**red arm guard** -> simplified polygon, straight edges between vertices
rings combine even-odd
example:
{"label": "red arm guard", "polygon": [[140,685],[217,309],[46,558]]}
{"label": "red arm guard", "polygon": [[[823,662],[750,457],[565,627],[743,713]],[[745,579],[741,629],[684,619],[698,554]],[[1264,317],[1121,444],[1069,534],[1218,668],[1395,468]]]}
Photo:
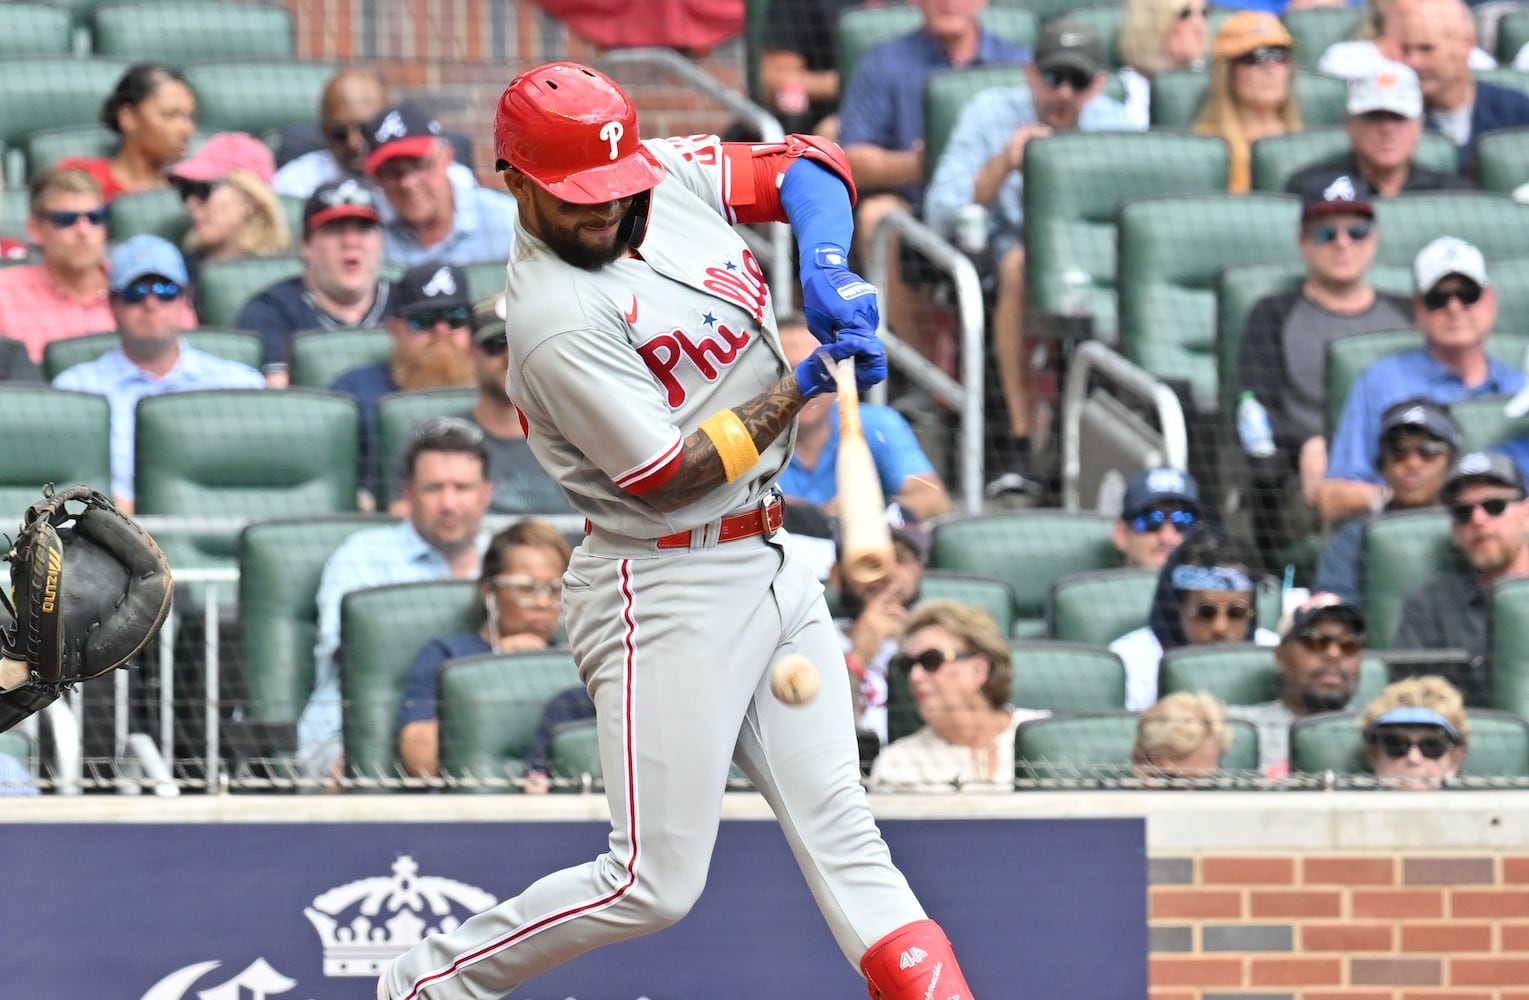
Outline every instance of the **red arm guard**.
{"label": "red arm guard", "polygon": [[727,203],[735,223],[787,222],[779,196],[784,174],[799,156],[819,163],[839,177],[847,188],[852,206],[857,201],[857,192],[846,155],[837,144],[821,136],[792,134],[781,143],[751,143],[733,142],[721,143],[731,180]]}

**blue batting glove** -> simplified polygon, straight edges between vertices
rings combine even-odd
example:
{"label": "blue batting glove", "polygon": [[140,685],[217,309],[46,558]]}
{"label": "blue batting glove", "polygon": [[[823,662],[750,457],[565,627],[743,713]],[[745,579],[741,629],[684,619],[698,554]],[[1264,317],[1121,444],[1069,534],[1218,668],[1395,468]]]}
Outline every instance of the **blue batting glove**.
{"label": "blue batting glove", "polygon": [[796,367],[795,374],[801,392],[806,399],[837,389],[834,370],[838,361],[847,358],[854,358],[857,390],[865,392],[885,379],[888,372],[885,351],[879,339],[861,330],[845,330],[836,340],[821,347]]}
{"label": "blue batting glove", "polygon": [[833,342],[841,329],[859,328],[873,332],[877,330],[879,319],[878,298],[874,286],[847,268],[847,256],[843,249],[830,244],[818,247],[809,254],[805,253],[800,271],[803,290],[803,310],[809,329],[821,343]]}

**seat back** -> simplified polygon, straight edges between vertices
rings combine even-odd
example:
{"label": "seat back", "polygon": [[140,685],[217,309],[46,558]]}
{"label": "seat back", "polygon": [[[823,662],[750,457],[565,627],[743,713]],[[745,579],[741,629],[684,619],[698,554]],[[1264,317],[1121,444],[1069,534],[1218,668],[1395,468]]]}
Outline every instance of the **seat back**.
{"label": "seat back", "polygon": [[[1110,93],[1110,87],[1119,83],[1119,78],[1113,74],[1124,65],[1119,49],[1120,30],[1123,22],[1124,12],[1122,5],[1098,5],[1081,6],[1068,10],[1064,15],[1070,23],[1086,25],[1095,31],[1103,43],[1106,70],[1112,74],[1104,92],[1106,96],[1122,98]],[[1121,86],[1121,95],[1125,91]]]}
{"label": "seat back", "polygon": [[[1016,765],[1020,779],[1044,781],[1049,780],[1115,783],[1121,779],[1134,780],[1132,761],[1138,718],[1135,713],[1121,711],[1056,715],[1021,723],[1016,732]],[[1256,771],[1258,758],[1256,727],[1244,720],[1227,720],[1232,736],[1232,745],[1222,759],[1222,770],[1229,773]]]}
{"label": "seat back", "polygon": [[344,514],[280,519],[250,523],[238,537],[239,603],[246,698],[244,714],[250,721],[296,723],[315,685],[314,651],[318,632],[317,592],[324,565],[341,543],[357,530],[393,523],[393,518],[367,514]]}
{"label": "seat back", "polygon": [[195,290],[197,316],[203,324],[233,328],[246,301],[255,294],[278,282],[301,274],[303,269],[302,259],[292,254],[266,257],[247,257],[206,263],[201,268]]}
{"label": "seat back", "polygon": [[114,153],[118,143],[116,135],[98,123],[43,130],[32,135],[26,145],[27,176],[33,179],[53,163],[66,158],[108,158]]}
{"label": "seat back", "polygon": [[291,58],[295,52],[293,14],[286,8],[272,4],[205,2],[191,0],[128,0],[95,7],[92,16],[93,48],[98,55],[114,56],[136,61],[154,61],[178,66],[189,62],[248,57]]}
{"label": "seat back", "polygon": [[[1214,695],[1227,705],[1257,705],[1277,699],[1280,695],[1280,683],[1274,648],[1245,643],[1214,643],[1181,647],[1165,652],[1160,667],[1160,696],[1180,691],[1204,692]],[[1389,679],[1386,663],[1380,656],[1366,654],[1361,658],[1359,683],[1350,703],[1361,706],[1382,692]]]}
{"label": "seat back", "polygon": [[1529,42],[1529,10],[1519,8],[1510,10],[1497,21],[1497,57],[1499,62],[1505,65],[1512,65],[1519,51]]}
{"label": "seat back", "polygon": [[931,74],[925,84],[924,99],[925,147],[923,164],[925,184],[931,180],[957,123],[964,105],[979,93],[991,88],[1016,86],[1016,71],[1015,67],[986,65],[964,69],[945,71]]}
{"label": "seat back", "polygon": [[348,774],[368,778],[396,778],[403,774],[397,747],[397,715],[412,662],[427,639],[470,630],[480,625],[484,611],[474,580],[435,580],[362,589],[348,594],[341,601],[341,648],[343,660],[340,675],[343,704],[343,737]]}
{"label": "seat back", "polygon": [[[861,58],[874,46],[917,31],[925,22],[921,10],[914,5],[889,5],[878,7],[852,8],[840,14],[838,22],[838,53],[841,85],[847,87]],[[1038,29],[1036,16],[1027,8],[989,5],[979,15],[984,28],[998,37],[1020,46],[1033,47]]]}
{"label": "seat back", "polygon": [[1375,202],[1376,222],[1381,234],[1376,259],[1382,262],[1409,266],[1423,246],[1442,234],[1457,236],[1477,246],[1490,262],[1496,258],[1529,254],[1529,205],[1519,203],[1493,192],[1473,191],[1421,192],[1379,199]]}
{"label": "seat back", "polygon": [[1510,66],[1500,66],[1494,68],[1473,70],[1472,75],[1477,82],[1490,84],[1516,91],[1529,96],[1529,73]]}
{"label": "seat back", "polygon": [[927,570],[923,576],[919,594],[920,601],[939,600],[950,600],[981,609],[990,615],[1001,632],[1006,636],[1012,634],[1015,613],[1013,591],[1004,580],[942,570]]}
{"label": "seat back", "polygon": [[287,59],[230,59],[211,62],[200,62],[185,66],[185,75],[196,97],[198,124],[209,131],[241,131],[260,136],[286,125],[311,121],[328,81],[337,69],[334,64]]}
{"label": "seat back", "polygon": [[489,297],[501,295],[505,292],[507,275],[505,260],[495,259],[470,263],[462,267],[466,274],[469,292],[473,301],[477,302]]}
{"label": "seat back", "polygon": [[1146,623],[1159,576],[1158,571],[1144,567],[1120,567],[1066,575],[1057,579],[1049,590],[1047,604],[1048,636],[1057,640],[1105,645]]}
{"label": "seat back", "polygon": [[[1361,732],[1358,727],[1359,714],[1349,712],[1332,712],[1299,718],[1291,725],[1289,765],[1292,773],[1321,773],[1329,771],[1343,776],[1370,773]],[[1470,741],[1461,771],[1461,777],[1483,778],[1498,777],[1515,778],[1529,777],[1529,721],[1513,713],[1469,707],[1466,712],[1470,728]]]}
{"label": "seat back", "polygon": [[1121,709],[1125,703],[1125,670],[1120,658],[1105,647],[1084,643],[1037,640],[1022,640],[1014,643],[1010,649],[1014,675],[1009,703],[1026,708],[1043,709],[1055,712],[1083,712]]}
{"label": "seat back", "polygon": [[1359,5],[1344,5],[1333,7],[1315,7],[1300,9],[1286,9],[1280,17],[1295,44],[1293,48],[1298,68],[1309,71],[1315,71],[1323,54],[1330,45],[1353,37],[1362,18],[1363,8]]}
{"label": "seat back", "polygon": [[156,235],[178,246],[182,243],[191,226],[190,217],[177,193],[170,189],[119,194],[108,203],[108,227],[111,239],[115,242],[124,241],[134,235],[145,234]]}
{"label": "seat back", "polygon": [[297,333],[290,341],[289,374],[292,385],[326,389],[340,374],[351,369],[387,361],[392,356],[393,338],[385,327],[336,330],[314,330]]}
{"label": "seat back", "polygon": [[1212,412],[1217,406],[1217,278],[1223,269],[1234,264],[1296,258],[1299,203],[1293,196],[1255,193],[1236,195],[1222,193],[1145,199],[1124,204],[1119,215],[1120,340],[1123,353],[1153,375],[1189,390],[1196,408]]}
{"label": "seat back", "polygon": [[[1330,432],[1336,429],[1344,404],[1353,385],[1367,367],[1386,357],[1423,347],[1424,341],[1422,333],[1415,329],[1385,331],[1341,337],[1329,343],[1327,350],[1327,426]],[[1529,335],[1498,330],[1487,339],[1487,350],[1495,358],[1514,369],[1520,367],[1529,347]]]}
{"label": "seat back", "polygon": [[42,487],[51,481],[61,488],[82,482],[110,496],[111,490],[109,404],[104,396],[33,385],[0,383],[0,425],[6,429],[9,442],[0,461],[0,522],[13,532],[27,506],[42,499]]}
{"label": "seat back", "polygon": [[1478,183],[1484,190],[1509,194],[1529,180],[1529,127],[1519,127],[1486,133],[1476,140],[1475,166]]}
{"label": "seat back", "polygon": [[1529,327],[1529,255],[1513,255],[1488,258],[1488,269],[1496,294],[1498,314],[1493,333],[1487,345],[1490,352],[1512,367],[1521,368],[1525,357],[1525,350],[1529,348]]}
{"label": "seat back", "polygon": [[[0,191],[0,235],[23,241],[27,241],[26,223],[29,216],[29,193],[25,188],[13,187]],[[3,161],[4,144],[0,142],[0,161]]]}
{"label": "seat back", "polygon": [[[1149,117],[1152,128],[1191,129],[1202,105],[1210,75],[1205,70],[1175,70],[1154,74],[1149,99]],[[1345,81],[1319,73],[1297,70],[1293,79],[1294,92],[1303,125],[1308,128],[1343,124],[1347,90]]]}
{"label": "seat back", "polygon": [[599,752],[597,720],[589,719],[571,721],[560,724],[553,729],[551,741],[550,756],[554,774],[561,779],[578,781],[587,777],[596,781],[603,781],[603,768]]}
{"label": "seat back", "polygon": [[1506,415],[1503,408],[1510,397],[1498,396],[1469,398],[1449,405],[1449,409],[1461,431],[1461,452],[1486,450],[1529,432],[1529,416],[1513,418]]}
{"label": "seat back", "polygon": [[[972,516],[942,522],[933,529],[929,568],[951,570],[1005,581],[1015,594],[1016,616],[1022,627],[1026,619],[1036,624],[1043,622],[1046,594],[1052,580],[1064,574],[1116,565],[1119,558],[1111,539],[1111,521],[1106,517],[1088,512],[1036,509],[1022,512]],[[1039,634],[1039,627],[1031,627],[1030,634]]]}
{"label": "seat back", "polygon": [[33,133],[47,129],[92,124],[98,121],[103,95],[110,94],[129,65],[125,60],[109,58],[81,58],[65,56],[35,56],[7,60],[6,72],[0,80],[0,142],[8,149],[21,149]]}
{"label": "seat back", "polygon": [[1522,715],[1529,714],[1529,578],[1499,582],[1492,590],[1492,610],[1490,640],[1493,703],[1496,708]]}
{"label": "seat back", "polygon": [[[183,337],[188,345],[223,359],[235,361],[258,370],[263,363],[263,348],[258,337],[240,331],[204,328],[183,332]],[[115,332],[83,335],[50,342],[44,348],[43,370],[50,381],[70,367],[95,360],[118,346],[120,340]]]}
{"label": "seat back", "polygon": [[[1319,127],[1267,137],[1254,142],[1251,149],[1252,186],[1255,190],[1284,191],[1293,176],[1302,170],[1344,156],[1352,147],[1345,127]],[[1414,152],[1414,162],[1427,168],[1452,173],[1458,169],[1458,151],[1453,142],[1438,133],[1424,132]],[[1345,8],[1321,8],[1336,10]]]}
{"label": "seat back", "polygon": [[0,57],[9,58],[20,56],[45,55],[67,56],[73,52],[73,18],[68,11],[50,4],[22,2],[0,3]]}
{"label": "seat back", "polygon": [[[1170,132],[1144,132],[1066,132],[1038,139],[1026,147],[1024,198],[1025,206],[1026,273],[1031,307],[1042,314],[1062,311],[1063,275],[1071,268],[1081,268],[1090,278],[1088,289],[1096,334],[1109,338],[1116,331],[1117,216],[1123,203],[1136,198],[1226,190],[1228,165],[1226,145],[1217,139]],[[1133,164],[1129,172],[1118,169],[1123,161]]]}
{"label": "seat back", "polygon": [[399,391],[382,396],[377,403],[377,445],[376,449],[378,493],[377,500],[380,507],[401,496],[402,491],[399,462],[415,428],[424,420],[441,416],[465,416],[473,407],[477,391],[472,388],[444,388],[440,389]]}
{"label": "seat back", "polygon": [[1435,508],[1380,514],[1365,526],[1359,572],[1360,586],[1372,648],[1387,648],[1393,645],[1404,601],[1414,588],[1434,577],[1455,572],[1460,568],[1460,557],[1451,540],[1449,516],[1444,510]]}
{"label": "seat back", "polygon": [[491,654],[448,661],[440,675],[438,704],[441,772],[444,777],[466,781],[462,791],[503,791],[496,781],[524,777],[527,754],[546,704],[559,693],[581,683],[571,652],[565,649],[509,654]]}

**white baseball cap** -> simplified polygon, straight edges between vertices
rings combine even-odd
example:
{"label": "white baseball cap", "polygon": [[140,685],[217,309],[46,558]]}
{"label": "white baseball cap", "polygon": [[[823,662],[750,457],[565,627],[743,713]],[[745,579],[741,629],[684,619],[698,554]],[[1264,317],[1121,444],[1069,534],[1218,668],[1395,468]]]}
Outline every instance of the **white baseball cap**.
{"label": "white baseball cap", "polygon": [[1483,255],[1480,250],[1464,240],[1449,236],[1441,236],[1427,244],[1416,256],[1413,267],[1416,293],[1421,294],[1431,291],[1437,283],[1448,275],[1457,274],[1470,280],[1482,288],[1491,287]]}
{"label": "white baseball cap", "polygon": [[1370,72],[1349,83],[1346,110],[1349,115],[1360,115],[1380,111],[1393,113],[1409,119],[1416,119],[1422,116],[1424,108],[1419,79],[1415,71],[1407,65],[1382,59]]}

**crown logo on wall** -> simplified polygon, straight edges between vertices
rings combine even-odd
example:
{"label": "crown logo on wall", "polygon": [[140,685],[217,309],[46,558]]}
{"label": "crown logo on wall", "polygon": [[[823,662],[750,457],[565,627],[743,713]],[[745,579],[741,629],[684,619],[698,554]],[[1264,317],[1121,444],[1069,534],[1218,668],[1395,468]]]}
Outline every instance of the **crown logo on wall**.
{"label": "crown logo on wall", "polygon": [[392,863],[392,877],[376,876],[337,886],[317,896],[303,912],[318,933],[323,947],[323,974],[327,977],[370,977],[379,975],[391,960],[429,934],[452,932],[470,915],[498,904],[495,895],[455,880],[433,876],[419,877],[417,861],[405,854]]}

